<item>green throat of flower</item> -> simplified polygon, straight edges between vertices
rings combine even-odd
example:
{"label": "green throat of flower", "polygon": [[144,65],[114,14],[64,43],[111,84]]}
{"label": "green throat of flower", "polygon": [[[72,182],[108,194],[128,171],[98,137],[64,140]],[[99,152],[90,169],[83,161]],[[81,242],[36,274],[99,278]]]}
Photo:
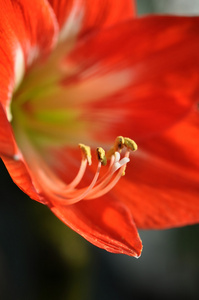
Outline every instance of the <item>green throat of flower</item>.
{"label": "green throat of flower", "polygon": [[45,82],[36,87],[37,82],[34,83],[34,86],[29,86],[25,80],[16,92],[12,100],[11,111],[13,117],[12,120],[12,124],[17,138],[20,142],[20,135],[17,134],[17,127],[23,129],[32,142],[38,147],[47,146],[52,146],[73,145],[77,144],[79,138],[86,127],[86,124],[80,119],[80,110],[65,105],[64,107],[59,103],[57,101],[63,92],[61,87],[53,85],[45,86]]}

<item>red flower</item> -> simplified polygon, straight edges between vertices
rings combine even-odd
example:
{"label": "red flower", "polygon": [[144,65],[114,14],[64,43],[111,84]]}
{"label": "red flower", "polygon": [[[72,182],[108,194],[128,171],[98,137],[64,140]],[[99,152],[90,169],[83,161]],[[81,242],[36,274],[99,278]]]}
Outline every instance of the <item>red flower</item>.
{"label": "red flower", "polygon": [[[199,185],[198,140],[199,124],[196,103],[199,93],[199,60],[198,53],[199,41],[198,36],[199,17],[155,17],[135,18],[131,0],[127,1],[95,0],[95,7],[90,0],[53,0],[49,1],[37,0],[33,2],[26,0],[10,1],[3,1],[0,13],[0,57],[1,61],[0,78],[0,155],[16,184],[32,198],[47,205],[61,220],[92,243],[111,252],[140,256],[142,245],[136,228],[166,228],[199,222]],[[77,145],[81,143],[91,146],[92,152],[99,144],[108,150],[114,138],[119,135],[133,137],[140,148],[129,163],[129,150],[135,150],[136,144],[130,139],[120,137],[115,144],[110,156],[110,167],[101,167],[105,162],[104,150],[99,148],[94,164],[85,170],[86,164],[92,162],[88,146],[81,145],[79,151]],[[78,171],[81,151],[83,156],[78,177],[75,177]],[[127,163],[129,165],[119,184],[113,187],[123,174]],[[100,167],[104,175],[98,178]]]}

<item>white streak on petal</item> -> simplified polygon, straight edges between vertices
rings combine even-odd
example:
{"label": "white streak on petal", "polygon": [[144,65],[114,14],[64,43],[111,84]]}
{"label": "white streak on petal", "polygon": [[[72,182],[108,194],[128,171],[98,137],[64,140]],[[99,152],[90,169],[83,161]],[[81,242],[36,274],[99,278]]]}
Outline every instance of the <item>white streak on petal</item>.
{"label": "white streak on petal", "polygon": [[[111,72],[107,73],[103,75],[98,75],[96,69],[96,73],[92,77],[89,73],[90,78],[84,78],[83,73],[79,78],[83,80],[78,83],[67,87],[64,91],[64,95],[63,104],[60,99],[59,105],[61,106],[66,103],[65,99],[73,99],[73,104],[75,105],[81,103],[81,104],[85,103],[94,102],[99,99],[110,96],[126,87],[133,81],[134,75],[131,70],[126,69],[121,71]],[[48,102],[49,105],[49,99]]]}
{"label": "white streak on petal", "polygon": [[11,122],[12,120],[12,114],[10,108],[10,104],[6,106],[6,113],[8,121]]}
{"label": "white streak on petal", "polygon": [[10,108],[10,103],[12,96],[13,91],[15,91],[18,87],[22,80],[25,72],[25,64],[23,51],[20,45],[18,44],[14,53],[14,86],[13,88],[13,83],[11,83],[9,88],[8,99],[9,99],[6,108],[6,112],[8,120],[10,121],[12,120],[12,116]]}
{"label": "white streak on petal", "polygon": [[10,109],[10,103],[12,96],[13,84],[10,82],[8,89],[8,91],[7,100],[8,98],[7,103],[5,110],[6,108],[6,114],[8,121],[11,121],[12,119],[12,115]]}
{"label": "white streak on petal", "polygon": [[15,53],[15,65],[14,69],[15,75],[15,79],[14,90],[16,90],[21,82],[25,72],[25,66],[24,55],[21,47],[19,46],[18,46]]}
{"label": "white streak on petal", "polygon": [[38,47],[36,46],[33,47],[32,46],[28,52],[27,63],[28,67],[29,66],[39,57],[40,51]]}
{"label": "white streak on petal", "polygon": [[76,36],[78,33],[80,31],[83,18],[83,9],[80,10],[80,5],[78,4],[79,0],[77,0],[70,14],[62,28],[59,35],[59,42],[60,42],[68,38],[70,38]]}

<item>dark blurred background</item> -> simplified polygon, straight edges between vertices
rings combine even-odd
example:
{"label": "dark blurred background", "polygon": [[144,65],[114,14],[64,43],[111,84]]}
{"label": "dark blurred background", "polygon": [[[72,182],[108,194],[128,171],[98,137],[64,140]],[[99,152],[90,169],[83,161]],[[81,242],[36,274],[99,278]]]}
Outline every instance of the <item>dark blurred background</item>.
{"label": "dark blurred background", "polygon": [[[121,255],[111,254],[92,245],[64,225],[50,212],[48,208],[30,199],[17,188],[10,178],[2,162],[0,162],[0,294],[0,300],[11,300],[15,299],[24,300],[46,300],[105,300],[146,299],[150,298],[159,299],[199,299],[199,225],[163,231],[140,231],[144,247],[142,257],[137,259]],[[199,10],[199,1],[167,0],[138,0],[139,14],[150,12],[184,13],[197,14]],[[189,8],[186,7],[189,1]]]}

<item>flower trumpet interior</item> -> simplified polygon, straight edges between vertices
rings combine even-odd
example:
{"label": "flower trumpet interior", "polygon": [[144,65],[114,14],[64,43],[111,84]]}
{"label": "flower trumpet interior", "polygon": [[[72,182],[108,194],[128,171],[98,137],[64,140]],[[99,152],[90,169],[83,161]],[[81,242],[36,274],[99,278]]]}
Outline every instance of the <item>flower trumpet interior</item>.
{"label": "flower trumpet interior", "polygon": [[[85,174],[87,166],[92,164],[91,155],[91,150],[87,145],[92,140],[90,127],[91,123],[83,118],[84,112],[84,106],[82,102],[82,97],[86,98],[93,88],[93,81],[89,79],[82,84],[82,88],[84,92],[78,91],[78,87],[75,83],[70,84],[70,79],[75,74],[76,70],[73,65],[65,65],[64,61],[66,53],[70,50],[61,43],[56,49],[44,62],[38,61],[29,68],[25,74],[24,79],[21,75],[21,84],[17,79],[17,85],[13,94],[8,116],[11,122],[17,143],[33,180],[37,187],[38,193],[45,199],[50,199],[50,203],[57,203],[68,205],[76,203],[83,199],[88,200],[100,197],[110,191],[124,174],[126,166],[129,161],[129,153],[137,149],[135,142],[128,138],[118,137],[113,147],[106,153],[100,146],[96,150],[96,156],[97,164],[93,179],[86,187],[80,187],[85,181]],[[58,150],[62,148],[67,148],[76,149],[78,144],[82,154],[82,158],[79,169],[76,174],[74,170],[71,172],[75,176],[70,183],[67,177],[59,176],[54,170],[46,157],[50,151]],[[102,76],[99,83],[95,85],[96,92],[101,91],[107,96],[112,89],[117,90],[120,86],[113,87],[105,84],[107,77]],[[49,154],[49,161],[56,160],[53,155]],[[101,172],[101,167],[106,165],[108,160],[108,166],[105,167],[106,171]],[[124,85],[128,84],[128,78],[124,77],[125,79]],[[70,160],[70,156],[65,155],[67,160]],[[92,144],[92,150],[96,145]],[[104,81],[104,91],[102,85]],[[95,128],[95,124],[91,125]],[[82,140],[83,144],[79,144]]]}
{"label": "flower trumpet interior", "polygon": [[[44,196],[50,197],[51,201],[65,205],[70,205],[78,202],[81,200],[91,200],[102,196],[110,191],[125,174],[126,165],[130,161],[129,157],[130,151],[134,151],[137,150],[137,146],[135,142],[129,138],[118,136],[115,141],[114,145],[106,154],[104,149],[99,146],[96,150],[96,158],[98,162],[96,171],[90,184],[83,188],[78,188],[79,183],[81,182],[86,171],[87,166],[92,164],[91,148],[83,144],[79,144],[79,147],[82,154],[82,158],[78,173],[72,181],[68,184],[67,184],[56,175],[45,162],[35,148],[30,144],[24,130],[24,133],[20,132],[20,140],[23,144],[24,154],[33,178],[38,184],[39,188]],[[101,168],[107,165],[107,160],[109,165],[105,173],[101,178],[99,177]]]}

